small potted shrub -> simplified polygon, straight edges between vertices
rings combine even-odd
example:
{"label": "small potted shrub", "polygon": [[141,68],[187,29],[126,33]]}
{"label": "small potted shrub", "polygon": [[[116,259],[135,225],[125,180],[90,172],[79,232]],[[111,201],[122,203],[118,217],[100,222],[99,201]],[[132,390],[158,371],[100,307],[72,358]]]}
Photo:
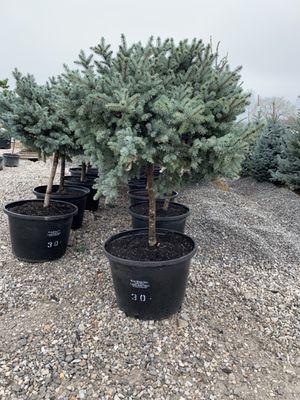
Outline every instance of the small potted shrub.
{"label": "small potted shrub", "polygon": [[10,144],[12,141],[12,149],[11,153],[3,153],[4,165],[6,167],[18,167],[20,158],[19,154],[16,154],[15,151],[15,145],[16,141],[13,137],[10,141],[9,139]]}
{"label": "small potted shrub", "polygon": [[50,201],[53,188],[53,183],[58,164],[59,156],[67,146],[71,146],[71,141],[68,129],[61,112],[55,106],[55,96],[50,84],[43,86],[37,85],[32,75],[23,76],[16,70],[14,76],[16,80],[16,90],[5,96],[0,95],[0,118],[7,131],[14,132],[15,137],[25,145],[46,155],[53,154],[52,168],[45,192],[44,200],[22,200],[7,204],[4,209],[9,218],[11,238],[13,253],[20,259],[31,262],[40,262],[56,259],[64,255],[67,245],[73,217],[79,209],[73,204],[61,201]]}
{"label": "small potted shrub", "polygon": [[[103,39],[93,50],[97,60],[81,52],[78,63],[82,71],[66,69],[66,76],[71,86],[69,100],[77,115],[75,127],[85,140],[84,150],[86,154],[101,171],[101,182],[98,182],[99,192],[109,199],[116,196],[120,185],[139,176],[141,170],[145,171],[148,200],[146,204],[148,215],[148,229],[136,229],[120,233],[109,238],[104,245],[104,251],[110,262],[115,290],[119,307],[128,315],[144,319],[159,319],[167,317],[180,309],[184,296],[190,262],[196,251],[196,247],[192,238],[180,232],[157,228],[157,208],[156,197],[174,190],[194,178],[226,176],[232,177],[238,174],[248,140],[252,135],[252,131],[236,129],[236,117],[246,109],[248,95],[244,94],[239,84],[239,68],[233,71],[229,69],[227,59],[218,60],[218,54],[199,40],[175,42],[171,39],[164,41],[150,39],[145,47],[139,42],[128,47],[124,38],[115,56]],[[159,165],[163,172],[155,178],[155,165]]]}

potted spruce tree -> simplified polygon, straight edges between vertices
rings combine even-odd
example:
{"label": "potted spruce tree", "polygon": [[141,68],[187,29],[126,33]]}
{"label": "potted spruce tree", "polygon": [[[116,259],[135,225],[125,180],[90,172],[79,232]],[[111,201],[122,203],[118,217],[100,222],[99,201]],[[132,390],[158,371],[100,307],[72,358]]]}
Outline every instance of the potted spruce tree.
{"label": "potted spruce tree", "polygon": [[9,218],[11,238],[13,253],[20,259],[32,262],[38,262],[47,261],[59,258],[65,253],[73,217],[79,209],[73,204],[61,201],[50,201],[53,188],[53,184],[58,164],[59,156],[64,154],[65,149],[72,144],[70,132],[62,114],[55,105],[55,94],[50,84],[42,86],[36,84],[34,77],[30,75],[23,76],[17,70],[13,72],[16,80],[16,89],[5,96],[0,95],[0,118],[5,128],[9,131],[13,131],[16,138],[25,145],[48,156],[53,155],[52,167],[47,187],[45,191],[44,201],[40,200],[22,200],[7,204],[4,209]]}
{"label": "potted spruce tree", "polygon": [[[119,185],[139,176],[141,170],[145,171],[148,200],[146,207],[148,214],[148,229],[136,229],[120,233],[109,238],[104,245],[104,250],[110,262],[116,294],[119,306],[127,315],[145,319],[160,319],[175,313],[180,309],[184,295],[190,262],[196,251],[196,247],[192,238],[179,232],[157,228],[156,224],[158,209],[155,196],[171,192],[193,178],[226,176],[232,177],[238,174],[248,140],[253,135],[253,131],[236,129],[236,117],[245,110],[248,95],[244,94],[239,83],[239,68],[233,71],[229,69],[227,59],[218,59],[218,54],[213,51],[210,45],[204,45],[201,40],[182,41],[177,44],[171,39],[164,41],[151,39],[144,47],[140,42],[128,47],[123,36],[122,42],[115,56],[103,39],[93,50],[96,59],[81,52],[77,63],[82,69],[74,71],[66,68],[65,75],[72,87],[68,98],[77,116],[74,129],[84,138],[84,150],[94,165],[98,166],[102,173],[98,194],[103,194],[107,199],[117,196]],[[154,179],[155,164],[159,166],[163,172]]]}

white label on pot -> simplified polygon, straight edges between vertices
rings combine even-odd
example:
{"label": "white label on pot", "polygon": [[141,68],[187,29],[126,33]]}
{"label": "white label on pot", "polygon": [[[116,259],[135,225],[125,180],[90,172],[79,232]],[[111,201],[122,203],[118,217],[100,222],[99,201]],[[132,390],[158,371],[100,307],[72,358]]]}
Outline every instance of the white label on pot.
{"label": "white label on pot", "polygon": [[144,289],[146,289],[150,287],[150,285],[148,281],[144,281],[134,280],[131,279],[130,281],[130,285],[135,288]]}
{"label": "white label on pot", "polygon": [[53,237],[60,236],[61,234],[61,230],[54,230],[56,231],[52,230],[54,231],[48,231],[47,234],[48,237]]}
{"label": "white label on pot", "polygon": [[59,243],[59,241],[55,241],[53,242],[48,242],[47,244],[47,248],[58,247]]}
{"label": "white label on pot", "polygon": [[[132,293],[130,294],[131,300],[135,301],[146,302],[147,297],[145,296],[147,295],[141,294],[139,295],[135,293]],[[150,299],[151,301],[151,298]]]}

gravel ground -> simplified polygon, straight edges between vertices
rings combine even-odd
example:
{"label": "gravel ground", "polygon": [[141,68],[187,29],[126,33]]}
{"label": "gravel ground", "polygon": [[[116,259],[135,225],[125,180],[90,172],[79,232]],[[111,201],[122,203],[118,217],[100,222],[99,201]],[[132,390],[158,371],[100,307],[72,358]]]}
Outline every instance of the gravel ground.
{"label": "gravel ground", "polygon": [[[228,190],[222,190],[214,184],[207,184],[187,189],[178,199],[191,207],[192,212],[186,232],[196,238],[199,248],[193,262],[184,306],[180,314],[159,322],[144,322],[127,318],[117,308],[108,263],[100,246],[108,236],[130,226],[130,221],[126,209],[126,199],[120,198],[116,208],[101,207],[97,213],[86,212],[83,229],[72,233],[66,257],[55,262],[40,264],[28,264],[17,260],[11,255],[7,218],[1,211],[0,254],[0,398],[6,400],[23,399],[87,399],[224,400],[228,399],[261,400],[273,399],[300,400],[299,271],[300,243],[300,198],[291,191],[268,184],[258,184],[248,178],[229,183]],[[0,205],[22,198],[33,198],[31,191],[34,186],[46,183],[50,164],[23,162],[17,170],[7,168],[0,172]]]}

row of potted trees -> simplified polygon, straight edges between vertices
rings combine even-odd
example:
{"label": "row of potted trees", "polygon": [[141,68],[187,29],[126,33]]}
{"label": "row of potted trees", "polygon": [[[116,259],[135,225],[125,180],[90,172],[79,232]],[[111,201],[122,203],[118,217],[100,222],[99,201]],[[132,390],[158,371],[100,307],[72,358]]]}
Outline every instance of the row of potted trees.
{"label": "row of potted trees", "polygon": [[[133,229],[108,238],[104,246],[104,251],[110,263],[114,285],[119,306],[127,315],[145,319],[158,319],[167,317],[180,309],[184,295],[190,263],[196,251],[195,241],[184,233],[185,222],[190,210],[185,206],[176,202],[177,192],[183,185],[199,179],[224,176],[233,177],[238,174],[243,156],[255,131],[236,122],[236,117],[243,112],[248,100],[239,83],[239,69],[230,71],[227,58],[219,59],[217,52],[200,40],[174,42],[172,38],[164,41],[150,39],[145,46],[139,42],[128,47],[124,36],[115,55],[103,38],[87,57],[81,50],[76,70],[66,67],[62,75],[43,86],[37,84],[32,76],[23,76],[15,70],[16,90],[0,97],[0,117],[7,131],[13,133],[17,139],[46,155],[54,155],[48,185],[34,189],[38,200],[24,200],[5,205],[5,211],[9,216],[13,252],[17,257],[29,261],[53,260],[63,255],[66,248],[70,227],[77,228],[81,226],[80,204],[75,202],[75,193],[79,190],[84,200],[87,196],[96,203],[102,194],[108,202],[116,197],[122,184],[128,185]],[[68,177],[64,177],[65,161],[78,154],[100,171],[100,177],[95,170],[86,170],[85,162]],[[53,182],[59,159],[61,167],[60,184],[55,186]],[[24,236],[24,229],[37,233]]]}

